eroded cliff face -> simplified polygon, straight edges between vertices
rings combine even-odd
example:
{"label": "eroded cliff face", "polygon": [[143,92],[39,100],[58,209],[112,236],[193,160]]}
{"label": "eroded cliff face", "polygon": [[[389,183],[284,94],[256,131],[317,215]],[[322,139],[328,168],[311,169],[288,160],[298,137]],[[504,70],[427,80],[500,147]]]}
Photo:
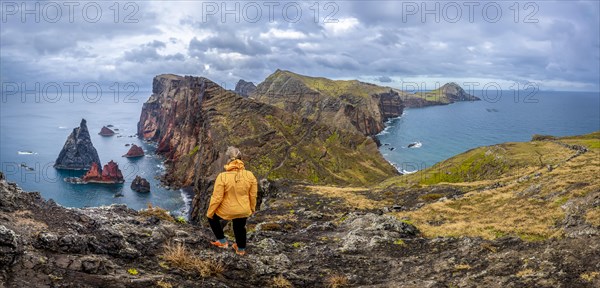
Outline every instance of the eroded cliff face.
{"label": "eroded cliff face", "polygon": [[333,127],[360,133],[367,136],[376,135],[384,129],[384,123],[387,119],[400,116],[403,112],[404,106],[400,94],[392,89],[354,80],[350,81],[336,81],[328,79],[304,76],[287,71],[278,70],[258,85],[256,91],[250,95],[261,102],[267,103],[281,108],[292,113],[297,113],[307,118],[324,123]]}
{"label": "eroded cliff face", "polygon": [[[192,218],[196,219],[204,213],[212,188],[213,178],[224,169],[225,160],[224,153],[228,146],[236,146],[242,150],[247,169],[252,171],[259,178],[296,180],[324,184],[365,184],[376,183],[398,173],[378,152],[376,143],[370,138],[349,129],[341,129],[299,116],[273,106],[240,96],[219,86],[206,78],[169,75],[159,75],[154,80],[153,94],[143,108],[138,127],[138,136],[158,142],[157,153],[166,156],[168,169],[165,179],[168,184],[177,187],[194,185],[196,194],[193,204]],[[385,113],[394,113],[398,111],[391,110]]]}

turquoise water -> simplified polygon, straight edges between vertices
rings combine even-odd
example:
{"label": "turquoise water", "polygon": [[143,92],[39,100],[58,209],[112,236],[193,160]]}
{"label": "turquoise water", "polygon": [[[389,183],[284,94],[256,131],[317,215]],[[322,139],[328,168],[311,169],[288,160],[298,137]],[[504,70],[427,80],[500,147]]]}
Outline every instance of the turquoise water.
{"label": "turquoise water", "polygon": [[[36,102],[34,96],[29,96],[23,104],[18,96],[3,99],[0,110],[0,156],[1,170],[9,180],[15,182],[26,191],[39,191],[45,199],[52,199],[65,207],[79,207],[108,205],[118,203],[125,204],[134,209],[146,208],[149,202],[179,214],[185,214],[189,195],[180,190],[169,190],[160,186],[156,177],[165,172],[161,159],[154,155],[155,147],[133,136],[137,133],[137,123],[140,116],[142,104],[151,93],[141,91],[136,98],[126,99],[120,96],[116,102],[113,93],[104,94],[99,97],[87,97],[100,99],[96,102],[87,101],[80,95],[76,95],[72,102],[66,97],[55,103],[42,100]],[[86,119],[92,142],[97,150],[103,165],[112,160],[118,163],[126,182],[121,185],[111,185],[93,184],[81,185],[65,183],[62,178],[72,176],[79,176],[84,172],[59,170],[54,169],[53,165],[68,136],[79,124],[82,118]],[[140,193],[130,190],[130,184],[137,174],[145,178],[151,183],[151,193]],[[135,144],[145,149],[146,157],[136,159],[120,157],[130,149],[124,144]],[[111,137],[102,137],[97,134],[102,126],[112,124],[119,134]],[[35,154],[20,154],[19,151],[30,151]],[[21,166],[33,167],[33,171]],[[45,97],[50,100],[55,97]]]}
{"label": "turquoise water", "polygon": [[[424,169],[455,155],[476,147],[514,141],[530,141],[532,134],[546,134],[561,136],[584,134],[600,130],[600,94],[596,92],[538,92],[532,99],[515,101],[513,97],[491,95],[489,101],[461,102],[443,106],[437,106],[422,108],[406,109],[402,116],[389,121],[385,131],[377,136],[384,145],[379,148],[383,156],[401,171],[408,172]],[[421,143],[420,148],[407,148],[409,143]],[[481,91],[474,94],[483,99]],[[529,103],[536,99],[538,103]]]}

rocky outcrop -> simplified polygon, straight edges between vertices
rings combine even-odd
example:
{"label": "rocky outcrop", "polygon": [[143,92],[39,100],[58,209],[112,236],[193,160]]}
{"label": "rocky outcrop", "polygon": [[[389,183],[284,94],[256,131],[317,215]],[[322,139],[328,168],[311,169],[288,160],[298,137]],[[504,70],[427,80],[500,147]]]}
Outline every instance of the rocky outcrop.
{"label": "rocky outcrop", "polygon": [[[287,194],[269,200],[269,208],[261,210],[248,220],[248,245],[246,257],[238,257],[231,249],[223,250],[209,245],[214,238],[209,229],[175,221],[168,214],[147,210],[138,212],[123,205],[80,209],[62,207],[51,201],[44,201],[38,193],[26,193],[12,183],[0,180],[0,282],[3,287],[199,287],[256,287],[333,287],[332,283],[346,283],[346,287],[486,287],[494,288],[515,287],[598,287],[600,280],[597,261],[600,250],[598,234],[554,238],[549,240],[529,242],[506,236],[491,241],[477,237],[423,237],[413,225],[380,211],[361,211],[341,205],[340,199],[313,196],[305,186],[286,186]],[[164,253],[179,243],[186,249],[177,258],[180,262],[166,260]],[[190,268],[193,260],[202,260],[204,270]],[[397,195],[403,198],[412,196],[406,193]],[[294,204],[291,212],[285,204]],[[273,283],[289,283],[285,286],[277,286]]]}
{"label": "rocky outcrop", "polygon": [[464,101],[477,101],[482,99],[475,96],[469,94],[460,86],[453,82],[451,82],[444,85],[438,89],[439,93],[440,93],[449,99],[453,102]]}
{"label": "rocky outcrop", "polygon": [[150,184],[146,179],[136,175],[135,179],[133,180],[131,185],[131,189],[137,192],[140,192],[145,193],[150,192]]}
{"label": "rocky outcrop", "polygon": [[98,134],[102,136],[109,137],[107,136],[112,136],[116,133],[114,131],[109,128],[105,126],[103,126]]}
{"label": "rocky outcrop", "polygon": [[118,166],[119,165],[112,160],[106,164],[102,170],[100,170],[97,164],[93,163],[91,168],[82,178],[83,183],[90,183],[113,184],[117,184],[124,183],[124,179],[121,171]]}
{"label": "rocky outcrop", "polygon": [[98,135],[107,137],[115,135],[115,131],[114,131],[109,128],[105,126],[102,126],[102,130],[101,128],[99,133],[98,131]]}
{"label": "rocky outcrop", "polygon": [[276,107],[240,96],[224,89],[206,78],[170,75],[161,75],[154,78],[152,95],[144,105],[138,126],[138,135],[144,139],[158,142],[157,153],[166,156],[168,170],[165,179],[168,185],[178,187],[194,185],[196,192],[192,211],[193,219],[202,215],[211,193],[213,180],[217,173],[221,172],[225,163],[224,153],[227,146],[238,146],[244,154],[247,169],[253,172],[259,178],[300,180],[314,183],[341,184],[376,183],[398,172],[378,153],[376,142],[359,133],[326,125],[320,122],[301,117]]}
{"label": "rocky outcrop", "polygon": [[282,108],[287,111],[298,114],[309,119],[321,122],[336,128],[360,133],[367,136],[376,135],[384,129],[384,124],[387,119],[400,116],[405,108],[400,95],[396,90],[354,80],[347,81],[343,80],[336,81],[319,77],[312,77],[301,75],[287,71],[278,70],[258,85],[256,91],[250,95],[259,101]]}
{"label": "rocky outcrop", "polygon": [[85,119],[82,119],[78,128],[74,128],[72,132],[67,139],[55,162],[54,167],[58,169],[81,170],[86,170],[90,169],[93,163],[101,163],[97,152],[92,143]]}
{"label": "rocky outcrop", "polygon": [[241,78],[236,85],[235,89],[234,91],[241,96],[246,97],[247,97],[251,94],[256,90],[256,86],[253,82],[249,82],[245,81]]}
{"label": "rocky outcrop", "polygon": [[127,153],[122,156],[124,157],[131,158],[140,157],[144,156],[144,152],[142,148],[134,144],[133,144]]}

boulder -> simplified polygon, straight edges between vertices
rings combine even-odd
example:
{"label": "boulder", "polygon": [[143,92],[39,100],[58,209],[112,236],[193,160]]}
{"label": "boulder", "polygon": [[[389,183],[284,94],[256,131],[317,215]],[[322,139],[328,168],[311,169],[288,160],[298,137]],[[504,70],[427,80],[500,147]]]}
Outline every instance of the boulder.
{"label": "boulder", "polygon": [[58,169],[81,170],[86,170],[90,169],[93,163],[101,163],[98,154],[91,141],[90,135],[86,124],[86,120],[82,119],[79,127],[74,129],[67,139],[55,162],[54,167]]}
{"label": "boulder", "polygon": [[108,128],[105,126],[104,125],[99,133],[98,133],[99,135],[107,137],[108,136],[112,136],[116,133],[114,131],[109,128]]}
{"label": "boulder", "polygon": [[131,189],[135,191],[145,193],[150,192],[150,184],[146,179],[139,176],[136,176],[131,185]]}
{"label": "boulder", "polygon": [[123,157],[131,158],[140,157],[144,156],[144,152],[142,148],[134,144],[133,144],[129,150]]}

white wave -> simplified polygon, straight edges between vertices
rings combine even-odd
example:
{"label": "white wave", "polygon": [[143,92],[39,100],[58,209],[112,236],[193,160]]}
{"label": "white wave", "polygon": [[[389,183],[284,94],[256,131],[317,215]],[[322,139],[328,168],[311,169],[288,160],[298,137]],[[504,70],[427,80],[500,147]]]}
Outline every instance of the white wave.
{"label": "white wave", "polygon": [[[412,142],[414,143],[408,144],[410,145],[406,147],[410,148],[420,148],[422,147],[422,143],[418,141],[416,142]],[[410,146],[411,145],[413,146]]]}
{"label": "white wave", "polygon": [[37,152],[27,151],[18,151],[17,153],[20,155],[35,155],[39,154]]}
{"label": "white wave", "polygon": [[404,169],[403,169],[400,171],[401,173],[406,175],[407,174],[412,174],[418,172],[418,170],[410,171],[408,171]]}
{"label": "white wave", "polygon": [[58,129],[68,129],[68,127],[62,126],[58,126]]}

